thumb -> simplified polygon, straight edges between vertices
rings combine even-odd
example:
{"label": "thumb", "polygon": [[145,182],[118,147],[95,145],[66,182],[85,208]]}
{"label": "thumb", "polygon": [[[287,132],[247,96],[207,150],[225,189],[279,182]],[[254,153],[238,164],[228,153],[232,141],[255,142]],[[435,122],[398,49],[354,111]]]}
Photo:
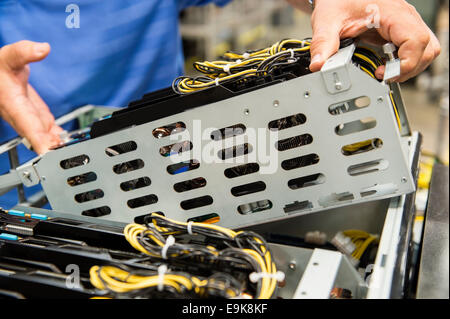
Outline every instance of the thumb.
{"label": "thumb", "polygon": [[311,59],[310,70],[313,72],[319,71],[322,67],[328,58],[338,51],[340,44],[340,33],[342,26],[342,20],[336,18],[336,13],[326,8],[322,8],[316,7],[312,19],[312,26],[313,36],[310,50],[311,54]]}
{"label": "thumb", "polygon": [[12,70],[17,70],[22,69],[26,65],[32,62],[40,61],[48,55],[50,51],[50,45],[47,43],[31,42],[33,41],[24,40],[2,47],[0,51],[1,58],[5,61],[8,67]]}

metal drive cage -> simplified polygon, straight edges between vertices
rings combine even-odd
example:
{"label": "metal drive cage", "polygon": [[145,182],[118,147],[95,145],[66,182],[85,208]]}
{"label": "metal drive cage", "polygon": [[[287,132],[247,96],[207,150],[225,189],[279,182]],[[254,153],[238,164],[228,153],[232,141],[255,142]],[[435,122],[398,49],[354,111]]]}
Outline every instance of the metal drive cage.
{"label": "metal drive cage", "polygon": [[[236,94],[222,100],[195,106],[167,116],[164,108],[150,107],[148,112],[158,113],[159,117],[145,117],[141,107],[126,116],[136,120],[136,124],[122,128],[118,123],[116,131],[97,133],[97,136],[49,152],[37,159],[19,167],[9,175],[0,178],[0,187],[15,185],[19,182],[29,187],[40,182],[53,209],[110,221],[129,223],[153,212],[162,212],[165,216],[176,220],[216,222],[225,227],[238,228],[320,211],[331,208],[401,195],[414,191],[415,187],[401,141],[402,136],[410,134],[406,116],[398,87],[374,80],[350,61],[356,46],[350,45],[329,59],[320,72],[304,75],[244,93]],[[212,149],[213,162],[203,160],[206,148]],[[202,138],[193,138],[199,130],[199,122],[202,128],[208,128]],[[251,133],[258,129],[258,139],[256,143]],[[260,158],[261,149],[272,156]],[[397,106],[394,110],[391,92]],[[276,168],[267,174],[268,167]],[[218,85],[217,89],[227,90]]]}

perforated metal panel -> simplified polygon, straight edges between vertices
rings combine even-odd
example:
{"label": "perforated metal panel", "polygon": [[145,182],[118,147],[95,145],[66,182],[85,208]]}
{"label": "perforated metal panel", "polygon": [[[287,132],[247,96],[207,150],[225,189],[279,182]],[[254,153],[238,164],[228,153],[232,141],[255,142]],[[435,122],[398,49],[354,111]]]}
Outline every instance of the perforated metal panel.
{"label": "perforated metal panel", "polygon": [[[389,98],[389,89],[349,63],[347,68],[351,86],[343,92],[330,94],[321,74],[315,73],[155,121],[133,127],[47,153],[35,166],[46,194],[54,209],[75,214],[83,214],[111,221],[131,222],[137,217],[158,211],[173,219],[184,221],[201,216],[218,214],[219,224],[233,229],[361,202],[396,196],[414,191],[414,184],[400,142],[400,135],[392,105]],[[198,142],[192,135],[204,133],[194,128],[200,119],[202,129],[234,127],[243,131],[238,136],[222,138],[220,133],[211,138],[212,129]],[[160,138],[154,137],[153,130],[181,121],[186,127],[185,131]],[[276,170],[270,174],[262,174],[268,164],[258,157],[250,158],[264,148],[275,154]],[[349,155],[344,146],[372,139],[366,152]],[[298,125],[273,132],[273,121],[286,118],[291,122],[294,115]],[[212,144],[216,163],[204,162],[199,154]],[[252,143],[250,136],[252,128],[266,133],[262,143]],[[170,145],[184,141],[188,141],[180,145],[184,152],[170,155]],[[79,156],[81,166],[66,168],[71,165],[62,161]],[[250,162],[245,175],[237,176],[235,167]],[[127,152],[117,155],[113,147],[125,143]],[[194,160],[189,171],[175,163]],[[246,143],[250,144],[243,148],[221,152],[217,151]],[[228,157],[241,163],[227,163]],[[255,192],[246,195],[250,186]],[[240,151],[248,154],[234,157]],[[360,106],[369,100],[367,107]],[[129,172],[130,165],[136,169]]]}

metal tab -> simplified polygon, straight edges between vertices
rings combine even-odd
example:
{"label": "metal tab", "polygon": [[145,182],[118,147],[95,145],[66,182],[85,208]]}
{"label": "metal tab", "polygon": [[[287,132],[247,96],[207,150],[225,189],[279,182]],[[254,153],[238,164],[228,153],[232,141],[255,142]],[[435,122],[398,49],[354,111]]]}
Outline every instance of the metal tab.
{"label": "metal tab", "polygon": [[334,94],[340,93],[349,90],[351,87],[351,82],[348,67],[351,63],[352,57],[355,50],[355,45],[353,44],[349,46],[340,50],[334,55],[328,59],[322,68],[321,72],[326,88],[329,93]]}

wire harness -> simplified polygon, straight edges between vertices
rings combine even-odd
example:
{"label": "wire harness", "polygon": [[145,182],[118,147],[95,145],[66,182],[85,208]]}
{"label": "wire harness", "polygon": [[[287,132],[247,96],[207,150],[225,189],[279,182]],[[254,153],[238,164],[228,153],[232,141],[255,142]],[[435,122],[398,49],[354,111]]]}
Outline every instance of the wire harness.
{"label": "wire harness", "polygon": [[[114,266],[93,266],[90,270],[90,280],[93,286],[102,290],[106,290],[106,295],[116,298],[148,298],[154,296],[160,297],[221,298],[244,298],[269,299],[273,297],[278,281],[284,280],[284,275],[277,270],[270,251],[264,239],[254,232],[242,231],[236,232],[232,230],[212,224],[192,222],[187,223],[171,220],[157,213],[153,213],[144,220],[144,224],[130,224],[125,227],[124,234],[127,241],[137,250],[146,255],[153,257],[155,269],[146,271],[130,269],[122,265]],[[192,273],[199,264],[207,266],[210,270],[209,276],[205,276],[200,272]],[[202,238],[196,243],[186,242],[186,237],[195,238]],[[179,271],[187,268],[193,271]]]}

